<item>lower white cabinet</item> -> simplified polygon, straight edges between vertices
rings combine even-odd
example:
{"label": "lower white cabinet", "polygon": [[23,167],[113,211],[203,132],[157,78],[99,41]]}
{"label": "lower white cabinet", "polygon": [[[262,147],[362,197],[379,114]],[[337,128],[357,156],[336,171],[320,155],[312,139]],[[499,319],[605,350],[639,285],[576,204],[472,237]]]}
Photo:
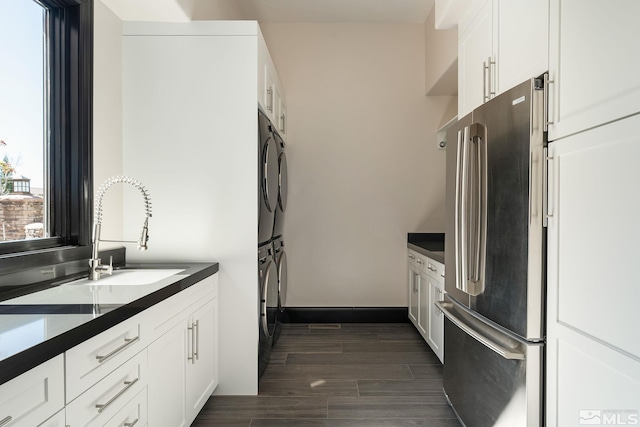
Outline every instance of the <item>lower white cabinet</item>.
{"label": "lower white cabinet", "polygon": [[218,318],[217,274],[214,274],[135,316],[126,320],[13,379],[0,386],[0,427],[80,427],[187,426],[191,424],[218,384]]}
{"label": "lower white cabinet", "polygon": [[444,316],[434,304],[438,301],[442,301],[444,294],[444,265],[410,249],[408,249],[408,275],[409,295],[408,314],[409,318],[440,360],[444,361]]}
{"label": "lower white cabinet", "polygon": [[145,390],[147,379],[147,353],[145,349],[127,361],[87,390],[67,405],[66,412],[67,425],[71,427],[90,426],[103,426],[122,409],[139,393]]}
{"label": "lower white cabinet", "polygon": [[0,427],[31,427],[40,425],[59,411],[64,408],[64,362],[63,355],[61,354],[32,369],[0,386]]}
{"label": "lower white cabinet", "polygon": [[[187,426],[191,424],[217,386],[217,317],[218,301],[215,295],[209,294],[204,300],[190,306],[180,314],[172,317],[172,326],[149,346],[149,368],[150,372],[149,389],[149,425]],[[167,329],[165,324],[162,329]]]}

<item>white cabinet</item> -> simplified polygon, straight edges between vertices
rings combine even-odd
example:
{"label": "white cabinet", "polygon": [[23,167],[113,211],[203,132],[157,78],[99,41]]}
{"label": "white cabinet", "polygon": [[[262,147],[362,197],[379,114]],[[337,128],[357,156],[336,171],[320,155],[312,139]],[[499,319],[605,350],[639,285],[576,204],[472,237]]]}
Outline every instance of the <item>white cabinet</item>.
{"label": "white cabinet", "polygon": [[529,78],[538,76],[548,70],[548,24],[549,8],[547,0],[485,0],[483,5],[479,6],[483,0],[477,0],[459,23],[458,56],[458,88],[459,92],[458,117],[462,117],[484,102],[524,81]]}
{"label": "white cabinet", "polygon": [[637,302],[640,298],[636,266],[640,257],[638,214],[640,207],[637,185],[640,181],[640,168],[636,165],[640,155],[640,116],[634,116],[550,143],[549,186],[548,266],[547,331],[547,427],[558,427],[582,424],[607,424],[623,425],[638,424],[627,418],[630,410],[640,414],[640,343],[638,339]]}
{"label": "white cabinet", "polygon": [[640,59],[637,42],[640,38],[640,26],[636,23],[640,12],[640,2],[633,0],[622,0],[612,3],[593,0],[551,0],[550,19],[549,69],[551,84],[549,113],[552,124],[549,128],[549,140],[554,140],[640,112]]}
{"label": "white cabinet", "polygon": [[188,339],[186,326],[181,322],[150,345],[148,350],[149,358],[149,369],[150,373],[148,397],[150,409],[148,416],[150,425],[168,425],[178,427],[187,426],[186,397],[186,383],[185,358],[188,353],[187,344]]}
{"label": "white cabinet", "polygon": [[428,318],[428,329],[426,332],[426,338],[428,343],[441,362],[444,362],[444,314],[436,307],[436,302],[444,300],[444,265],[436,262],[432,260],[428,260],[428,271],[427,278],[429,299],[427,308]]}
{"label": "white cabinet", "polygon": [[94,384],[148,345],[148,333],[143,330],[145,326],[143,319],[145,314],[141,313],[109,329],[70,349],[65,353],[66,365],[73,369],[67,369],[65,381],[66,389],[66,403],[70,402]]}
{"label": "white cabinet", "polygon": [[[122,409],[139,393],[146,391],[147,373],[147,352],[145,348],[116,369],[68,404],[66,408],[66,422],[69,427],[103,426]],[[68,365],[68,370],[73,370],[72,365]]]}
{"label": "white cabinet", "polygon": [[[171,319],[158,327],[164,333],[149,346],[149,425],[157,425],[186,426],[191,424],[218,384],[217,344],[218,340],[217,317],[218,302],[217,297],[217,276],[212,276],[208,292],[201,294],[207,287],[201,289],[195,288],[193,294],[198,297],[196,305],[191,298],[181,301],[168,301],[155,307],[151,314],[154,319]],[[202,282],[210,282],[206,279]]]}
{"label": "white cabinet", "polygon": [[258,94],[259,105],[271,121],[282,138],[286,141],[286,106],[284,89],[278,77],[275,66],[272,60],[265,42],[260,33],[258,48],[258,65],[259,69]]}
{"label": "white cabinet", "polygon": [[194,312],[189,320],[191,336],[191,358],[187,362],[186,394],[187,408],[189,412],[191,421],[195,418],[210,396],[217,385],[217,324],[216,320],[218,299],[211,300]]}
{"label": "white cabinet", "polygon": [[444,265],[408,248],[408,276],[409,294],[408,315],[410,320],[441,361],[443,361],[444,347],[444,319],[442,313],[436,308],[435,302],[443,300],[444,290]]}
{"label": "white cabinet", "polygon": [[419,273],[416,266],[416,254],[413,250],[408,250],[408,274],[407,278],[409,299],[408,306],[408,316],[411,321],[417,328],[418,324],[419,284]]}
{"label": "white cabinet", "polygon": [[491,68],[493,61],[493,27],[492,2],[488,0],[485,5],[465,30],[463,23],[459,24],[458,55],[458,117],[462,117],[490,98],[490,78],[493,74]]}
{"label": "white cabinet", "polygon": [[48,419],[43,423],[38,425],[37,427],[65,427],[66,425],[65,410],[63,409],[59,411],[55,414],[55,415]]}
{"label": "white cabinet", "polygon": [[0,427],[31,427],[39,425],[47,420],[44,425],[56,425],[49,422],[48,418],[64,407],[64,363],[63,354],[60,355],[32,369],[0,386]]}

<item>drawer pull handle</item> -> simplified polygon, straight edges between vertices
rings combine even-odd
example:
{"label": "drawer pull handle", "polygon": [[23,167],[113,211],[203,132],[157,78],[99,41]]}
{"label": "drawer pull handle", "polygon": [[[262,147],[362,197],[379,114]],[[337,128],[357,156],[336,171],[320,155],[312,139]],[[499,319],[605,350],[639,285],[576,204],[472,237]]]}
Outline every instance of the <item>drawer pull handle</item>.
{"label": "drawer pull handle", "polygon": [[129,381],[124,381],[124,385],[126,386],[104,404],[97,404],[94,406],[98,409],[98,413],[102,412],[117,399],[130,388],[140,379],[138,378],[133,379],[135,380]]}
{"label": "drawer pull handle", "polygon": [[438,270],[431,265],[429,265],[428,268],[429,270],[434,272]]}
{"label": "drawer pull handle", "polygon": [[124,423],[123,426],[126,427],[132,427],[136,424],[138,423],[139,419],[140,418],[136,418],[133,422],[128,423]]}
{"label": "drawer pull handle", "polygon": [[98,361],[98,363],[102,363],[108,360],[109,359],[122,351],[139,340],[139,336],[137,336],[133,338],[126,338],[124,339],[125,343],[119,347],[115,349],[109,353],[103,356],[97,355],[96,358]]}
{"label": "drawer pull handle", "polygon": [[10,422],[12,421],[12,416],[8,416],[1,420],[0,421],[0,427],[4,426]]}

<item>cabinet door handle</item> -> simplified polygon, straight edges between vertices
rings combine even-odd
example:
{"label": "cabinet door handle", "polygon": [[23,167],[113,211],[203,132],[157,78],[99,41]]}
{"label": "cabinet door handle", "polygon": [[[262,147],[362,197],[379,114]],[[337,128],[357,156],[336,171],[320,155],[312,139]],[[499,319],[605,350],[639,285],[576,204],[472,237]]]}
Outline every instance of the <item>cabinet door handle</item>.
{"label": "cabinet door handle", "polygon": [[98,413],[102,412],[117,399],[130,388],[140,379],[138,378],[133,379],[135,380],[129,381],[124,381],[124,383],[125,387],[122,389],[115,395],[105,403],[103,404],[97,404],[94,406],[98,409]]}
{"label": "cabinet door handle", "polygon": [[270,86],[267,90],[267,101],[268,101],[267,105],[267,109],[271,112],[273,112],[273,98],[274,100],[273,94],[273,90]]}
{"label": "cabinet door handle", "polygon": [[493,83],[493,78],[495,61],[493,60],[491,56],[489,56],[487,61],[488,67],[488,99],[491,99],[496,94],[495,89]]}
{"label": "cabinet door handle", "polygon": [[139,419],[140,418],[136,418],[135,420],[129,423],[128,422],[123,424],[123,427],[132,427],[138,423]]}
{"label": "cabinet door handle", "polygon": [[191,350],[190,355],[188,355],[187,359],[191,361],[192,364],[195,364],[195,327],[194,329],[195,324],[193,323],[188,327],[188,331],[192,332],[191,333]]}
{"label": "cabinet door handle", "polygon": [[0,421],[0,427],[7,425],[7,424],[13,420],[12,416],[8,416],[1,420]]}
{"label": "cabinet door handle", "polygon": [[193,352],[195,360],[199,360],[199,320],[196,320],[196,321],[193,327],[194,327],[195,343],[194,352]]}
{"label": "cabinet door handle", "polygon": [[139,336],[137,336],[129,339],[127,338],[124,339],[125,343],[119,347],[115,349],[109,353],[103,356],[97,355],[96,358],[98,361],[98,363],[102,363],[124,350],[131,345],[138,341],[139,341]]}

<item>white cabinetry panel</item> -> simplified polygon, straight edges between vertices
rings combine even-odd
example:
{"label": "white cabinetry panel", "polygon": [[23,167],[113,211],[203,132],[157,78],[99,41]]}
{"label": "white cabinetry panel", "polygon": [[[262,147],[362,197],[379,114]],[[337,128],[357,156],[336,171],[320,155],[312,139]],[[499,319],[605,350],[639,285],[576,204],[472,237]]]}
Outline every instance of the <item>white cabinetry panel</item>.
{"label": "white cabinetry panel", "polygon": [[9,427],[30,427],[38,425],[64,407],[64,360],[62,354],[52,359],[3,384],[0,388],[0,424]]}
{"label": "white cabinetry panel", "polygon": [[547,426],[554,427],[579,424],[578,411],[596,410],[604,417],[605,411],[626,410],[640,411],[640,342],[637,338],[637,302],[640,298],[637,276],[637,263],[640,258],[640,229],[636,215],[640,210],[640,200],[636,187],[640,177],[637,161],[640,157],[640,116],[634,116],[553,142],[549,146],[551,156],[549,182],[550,189],[548,238],[547,361]]}
{"label": "white cabinetry panel", "polygon": [[640,50],[637,45],[640,38],[640,27],[637,20],[640,15],[640,3],[636,0],[619,0],[611,3],[595,0],[551,0],[549,60],[550,78],[555,82],[551,86],[550,114],[553,124],[549,129],[549,140],[553,140],[640,112]]}

